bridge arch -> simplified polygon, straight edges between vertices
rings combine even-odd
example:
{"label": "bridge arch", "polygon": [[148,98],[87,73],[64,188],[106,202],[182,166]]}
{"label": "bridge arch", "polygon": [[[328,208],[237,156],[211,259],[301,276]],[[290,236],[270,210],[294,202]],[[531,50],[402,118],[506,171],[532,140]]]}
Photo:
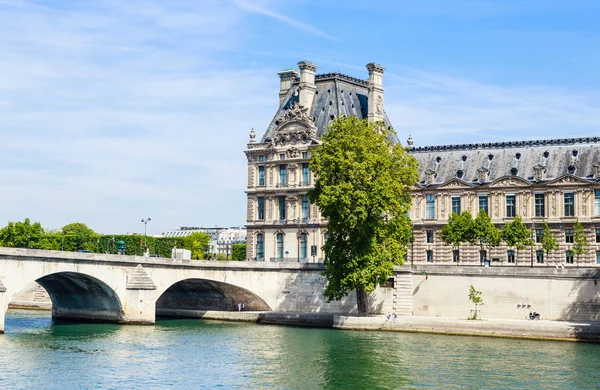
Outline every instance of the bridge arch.
{"label": "bridge arch", "polygon": [[92,321],[100,321],[121,322],[124,318],[124,313],[121,301],[115,291],[103,281],[84,273],[63,271],[49,274],[41,277],[36,280],[48,293],[52,301],[52,312],[53,318],[72,319]]}
{"label": "bridge arch", "polygon": [[156,315],[167,315],[184,316],[188,315],[195,316],[191,311],[205,311],[209,310],[226,311],[232,311],[237,310],[237,304],[242,303],[245,311],[271,311],[270,306],[260,297],[254,293],[244,288],[232,284],[208,279],[196,278],[189,278],[177,282],[168,287],[159,297],[156,302]]}

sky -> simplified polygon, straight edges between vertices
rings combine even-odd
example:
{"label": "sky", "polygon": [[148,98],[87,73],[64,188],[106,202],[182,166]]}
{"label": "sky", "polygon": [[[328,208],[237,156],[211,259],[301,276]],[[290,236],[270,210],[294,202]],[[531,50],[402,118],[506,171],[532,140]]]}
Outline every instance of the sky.
{"label": "sky", "polygon": [[318,66],[317,73],[339,72],[366,80],[365,63],[374,62],[384,65],[385,109],[401,141],[412,135],[416,146],[476,142],[598,136],[600,125],[600,0],[403,0],[371,2],[344,0],[190,0],[186,1],[116,0],[73,1],[57,0],[0,0],[0,225],[28,218],[51,230],[72,222],[83,222],[100,233],[144,232],[143,218],[149,217],[148,234],[156,234],[182,226],[239,226],[245,223],[247,167],[244,153],[252,127],[261,137],[277,109],[279,85],[278,72],[306,59]]}

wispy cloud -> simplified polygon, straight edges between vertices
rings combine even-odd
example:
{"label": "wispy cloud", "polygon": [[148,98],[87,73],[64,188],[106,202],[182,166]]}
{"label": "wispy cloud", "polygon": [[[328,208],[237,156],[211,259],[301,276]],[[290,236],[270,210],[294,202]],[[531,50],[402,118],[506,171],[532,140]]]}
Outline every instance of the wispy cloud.
{"label": "wispy cloud", "polygon": [[600,99],[600,90],[576,91],[558,87],[542,86],[506,86],[485,84],[449,76],[408,69],[403,69],[402,76],[395,73],[386,74],[386,109],[401,139],[405,139],[408,134],[412,134],[416,144],[422,145],[488,141],[498,139],[508,140],[581,136],[596,135],[600,126],[600,109],[597,103]]}
{"label": "wispy cloud", "polygon": [[332,41],[339,41],[339,38],[331,35],[319,29],[308,24],[304,23],[298,21],[264,7],[262,7],[254,3],[250,3],[242,0],[234,0],[234,3],[246,11],[266,16],[277,20],[293,27],[296,27],[314,35],[322,37]]}

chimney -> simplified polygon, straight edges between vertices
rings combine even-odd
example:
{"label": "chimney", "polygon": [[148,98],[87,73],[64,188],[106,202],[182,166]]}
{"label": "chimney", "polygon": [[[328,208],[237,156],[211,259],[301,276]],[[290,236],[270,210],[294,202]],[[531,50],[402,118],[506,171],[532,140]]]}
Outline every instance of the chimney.
{"label": "chimney", "polygon": [[312,106],[313,101],[316,89],[315,80],[315,73],[317,66],[307,61],[302,61],[297,64],[300,69],[299,104],[305,108],[307,108],[309,113],[311,112]]}
{"label": "chimney", "polygon": [[294,69],[288,69],[278,72],[280,79],[279,103],[281,107],[281,105],[285,97],[292,85],[298,75],[298,71]]}
{"label": "chimney", "polygon": [[383,96],[383,88],[382,79],[385,68],[378,64],[370,63],[365,66],[367,67],[369,73],[368,88],[368,118],[369,122],[384,121]]}

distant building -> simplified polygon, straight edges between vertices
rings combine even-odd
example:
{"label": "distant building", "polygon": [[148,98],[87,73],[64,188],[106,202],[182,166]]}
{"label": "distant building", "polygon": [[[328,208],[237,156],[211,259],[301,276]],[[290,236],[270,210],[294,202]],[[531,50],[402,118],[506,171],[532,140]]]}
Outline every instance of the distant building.
{"label": "distant building", "polygon": [[[410,136],[407,143],[410,152],[419,162],[419,180],[412,194],[413,204],[410,216],[414,224],[412,245],[408,248],[407,261],[416,262],[478,264],[485,259],[497,259],[508,265],[532,263],[536,265],[559,264],[600,264],[600,137],[414,147]],[[309,203],[307,193],[313,186],[314,180],[308,166],[311,152],[321,143],[320,139],[337,116],[352,115],[371,121],[382,121],[385,126],[391,126],[383,107],[383,67],[372,63],[367,65],[369,76],[367,81],[336,73],[315,75],[316,66],[305,61],[298,63],[300,71],[288,70],[280,72],[279,109],[259,140],[252,129],[246,153],[248,162],[247,203],[247,258],[271,261],[321,261],[323,257],[322,247],[326,239],[326,223],[318,209]],[[466,245],[457,250],[443,244],[438,234],[453,212],[468,210],[475,216],[483,208],[499,228],[519,214],[532,232],[536,245],[522,250],[505,247],[480,249],[480,245]],[[589,244],[589,252],[577,258],[573,252],[573,224],[577,219],[584,225]],[[561,247],[549,257],[541,249],[541,229],[544,220],[548,222]]]}
{"label": "distant building", "polygon": [[231,228],[219,227],[206,228],[202,227],[181,227],[181,228],[169,231],[162,234],[162,237],[186,237],[193,233],[198,232],[206,233],[210,236],[208,253],[213,254],[221,253],[227,255],[231,254],[231,247],[233,244],[246,243],[246,227],[229,227]]}

